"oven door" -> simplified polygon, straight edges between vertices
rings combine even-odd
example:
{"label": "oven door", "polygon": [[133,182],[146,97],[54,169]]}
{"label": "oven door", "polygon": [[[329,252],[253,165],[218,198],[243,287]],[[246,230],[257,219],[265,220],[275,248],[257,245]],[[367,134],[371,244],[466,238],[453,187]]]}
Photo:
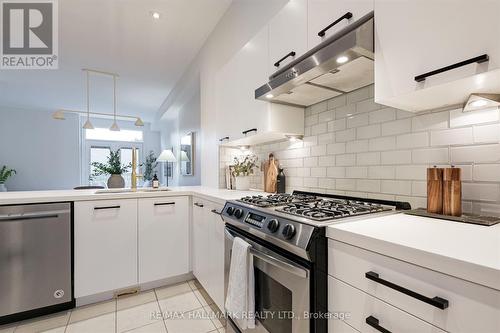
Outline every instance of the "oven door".
{"label": "oven door", "polygon": [[310,310],[310,270],[253,241],[234,230],[226,227],[225,232],[225,295],[227,295],[227,284],[229,280],[229,275],[232,245],[235,237],[240,237],[251,245],[251,253],[253,257],[255,277],[255,300],[256,322],[255,329],[240,330],[234,321],[229,320],[226,330],[230,332],[257,333],[265,332],[270,333],[310,333],[310,324],[308,319],[304,319],[304,313]]}

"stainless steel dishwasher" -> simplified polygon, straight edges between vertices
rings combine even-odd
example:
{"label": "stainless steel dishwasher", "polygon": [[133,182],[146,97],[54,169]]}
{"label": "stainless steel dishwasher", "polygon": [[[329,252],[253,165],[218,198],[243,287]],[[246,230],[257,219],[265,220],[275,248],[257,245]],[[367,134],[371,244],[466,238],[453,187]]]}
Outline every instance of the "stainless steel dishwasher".
{"label": "stainless steel dishwasher", "polygon": [[52,203],[50,204],[39,204],[0,206],[0,324],[19,320],[68,309],[74,307],[73,286],[73,267],[72,262],[73,256],[72,203]]}

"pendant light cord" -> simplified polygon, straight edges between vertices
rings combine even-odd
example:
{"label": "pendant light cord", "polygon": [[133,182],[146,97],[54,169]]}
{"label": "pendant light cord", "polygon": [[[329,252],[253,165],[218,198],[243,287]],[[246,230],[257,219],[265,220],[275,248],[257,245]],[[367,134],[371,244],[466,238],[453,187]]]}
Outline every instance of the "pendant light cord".
{"label": "pendant light cord", "polygon": [[86,71],[86,84],[87,94],[86,95],[87,99],[87,121],[89,121],[90,115],[90,92],[89,75],[89,71]]}
{"label": "pendant light cord", "polygon": [[113,103],[114,113],[114,121],[116,124],[116,77],[114,74],[113,79],[113,89],[114,99]]}

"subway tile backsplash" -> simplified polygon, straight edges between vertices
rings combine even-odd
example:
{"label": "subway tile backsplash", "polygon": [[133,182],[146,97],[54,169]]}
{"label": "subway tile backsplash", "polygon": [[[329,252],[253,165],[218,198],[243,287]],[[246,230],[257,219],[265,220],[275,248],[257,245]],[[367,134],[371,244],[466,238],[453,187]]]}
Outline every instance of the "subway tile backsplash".
{"label": "subway tile backsplash", "polygon": [[[468,113],[464,113],[459,109],[414,114],[377,104],[373,101],[373,85],[312,106],[306,109],[304,141],[300,142],[283,141],[252,147],[251,151],[263,162],[272,151],[285,170],[287,177],[287,193],[296,190],[307,190],[322,193],[331,193],[373,198],[409,201],[413,207],[426,207],[426,168],[435,165],[442,167],[453,165],[462,168],[464,210],[479,213],[500,214],[500,112],[498,108]],[[242,152],[236,149],[220,148],[220,186],[225,187],[223,168]],[[258,170],[252,178],[252,188],[263,189],[263,174]]]}

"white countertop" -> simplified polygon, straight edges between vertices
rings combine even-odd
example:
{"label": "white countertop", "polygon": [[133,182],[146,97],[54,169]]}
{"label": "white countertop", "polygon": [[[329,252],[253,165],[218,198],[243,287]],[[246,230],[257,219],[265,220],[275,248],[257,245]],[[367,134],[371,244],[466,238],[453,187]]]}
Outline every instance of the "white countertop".
{"label": "white countertop", "polygon": [[400,213],[386,216],[338,224],[329,226],[327,230],[327,237],[385,255],[479,284],[500,290],[500,224],[489,227],[409,215]]}
{"label": "white countertop", "polygon": [[218,202],[222,204],[226,201],[240,198],[247,195],[266,195],[269,194],[257,191],[241,191],[213,188],[198,186],[187,186],[183,187],[168,187],[169,191],[128,192],[122,193],[96,193],[97,190],[60,190],[38,191],[26,191],[0,192],[0,205],[52,202],[82,201],[97,200],[111,200],[133,198],[165,197],[172,196],[192,195],[204,198]]}

